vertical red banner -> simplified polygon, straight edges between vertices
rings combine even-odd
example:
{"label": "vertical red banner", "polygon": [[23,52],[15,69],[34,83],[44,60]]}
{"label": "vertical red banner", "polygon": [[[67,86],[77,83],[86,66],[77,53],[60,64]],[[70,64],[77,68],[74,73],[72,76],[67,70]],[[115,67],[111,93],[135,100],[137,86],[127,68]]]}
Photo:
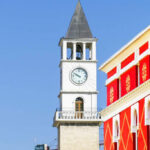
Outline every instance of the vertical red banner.
{"label": "vertical red banner", "polygon": [[126,109],[121,112],[120,113],[120,139],[119,146],[119,150],[133,150],[133,142],[131,130],[131,111],[130,107]]}
{"label": "vertical red banner", "polygon": [[105,122],[104,123],[104,150],[113,150],[114,147],[112,139],[112,119],[110,119]]}
{"label": "vertical red banner", "polygon": [[134,89],[135,88],[136,88],[138,84],[138,82],[137,78],[138,80],[137,75],[137,66],[134,66],[127,71],[121,75],[121,96],[123,96]]}
{"label": "vertical red banner", "polygon": [[140,67],[140,84],[141,84],[148,80],[149,78],[150,80],[150,56],[149,55],[147,56],[141,60],[139,64],[141,65],[139,65]]}
{"label": "vertical red banner", "polygon": [[108,85],[107,86],[107,106],[111,104],[117,100],[118,100],[119,96],[119,80],[117,79],[115,80]]}
{"label": "vertical red banner", "polygon": [[148,143],[147,145],[148,139],[147,126],[145,124],[145,100],[144,98],[140,100],[139,103],[139,122],[138,137],[138,141],[141,141],[139,142],[138,143],[138,148],[139,150],[144,149],[149,150],[147,149],[148,147]]}

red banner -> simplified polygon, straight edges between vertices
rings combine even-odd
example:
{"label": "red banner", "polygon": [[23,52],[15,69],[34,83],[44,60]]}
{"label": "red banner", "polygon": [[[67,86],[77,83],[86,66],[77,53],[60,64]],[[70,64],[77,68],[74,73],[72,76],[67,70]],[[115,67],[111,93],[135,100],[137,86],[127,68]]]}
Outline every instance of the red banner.
{"label": "red banner", "polygon": [[107,106],[116,101],[119,97],[119,80],[117,79],[115,80],[108,85],[107,88]]}
{"label": "red banner", "polygon": [[137,66],[134,66],[131,68],[123,74],[121,76],[121,96],[123,96],[132,90],[137,87],[137,82],[138,84],[137,79]]}
{"label": "red banner", "polygon": [[141,141],[139,142],[138,142],[138,146],[139,150],[144,149],[149,150],[148,147],[147,142],[148,142],[147,127],[146,125],[145,127],[145,106],[144,108],[145,99],[143,99],[139,101],[139,124],[138,137],[138,141]]}
{"label": "red banner", "polygon": [[147,56],[143,59],[141,60],[139,64],[141,65],[139,65],[140,67],[140,84],[141,84],[147,80],[150,79],[150,56],[149,55]]}
{"label": "red banner", "polygon": [[120,139],[119,150],[133,150],[133,142],[131,130],[131,111],[130,107],[126,109],[121,112],[120,113]]}
{"label": "red banner", "polygon": [[110,119],[105,122],[104,123],[104,150],[114,150],[114,146],[113,142],[112,138],[113,140],[112,135],[113,137],[112,128],[112,119]]}

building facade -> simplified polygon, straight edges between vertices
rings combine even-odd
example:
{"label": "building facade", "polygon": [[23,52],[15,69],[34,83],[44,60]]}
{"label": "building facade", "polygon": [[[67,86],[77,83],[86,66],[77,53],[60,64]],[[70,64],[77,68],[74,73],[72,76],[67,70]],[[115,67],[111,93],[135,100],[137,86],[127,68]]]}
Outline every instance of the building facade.
{"label": "building facade", "polygon": [[60,92],[59,96],[60,102],[60,110],[57,110],[54,117],[54,125],[58,130],[58,150],[99,150],[99,126],[101,122],[100,116],[97,107],[97,93],[98,95],[97,86],[97,68],[96,51],[96,47],[97,39],[93,37],[91,32],[86,18],[79,0],[70,24],[68,31],[65,37],[61,39],[59,44],[61,48],[60,73]]}
{"label": "building facade", "polygon": [[106,87],[107,85],[107,107],[101,111],[101,116],[104,123],[104,149],[107,150],[150,150],[150,45],[149,47],[150,39],[150,26],[143,31],[139,34],[126,45],[122,48],[114,55],[99,68],[107,74]]}

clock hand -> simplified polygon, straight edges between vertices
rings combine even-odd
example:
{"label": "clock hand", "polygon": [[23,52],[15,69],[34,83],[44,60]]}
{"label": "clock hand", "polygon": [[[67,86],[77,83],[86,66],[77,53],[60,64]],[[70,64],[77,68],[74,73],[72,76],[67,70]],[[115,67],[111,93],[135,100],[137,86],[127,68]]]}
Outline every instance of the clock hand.
{"label": "clock hand", "polygon": [[74,74],[80,78],[81,78],[81,76],[75,73]]}

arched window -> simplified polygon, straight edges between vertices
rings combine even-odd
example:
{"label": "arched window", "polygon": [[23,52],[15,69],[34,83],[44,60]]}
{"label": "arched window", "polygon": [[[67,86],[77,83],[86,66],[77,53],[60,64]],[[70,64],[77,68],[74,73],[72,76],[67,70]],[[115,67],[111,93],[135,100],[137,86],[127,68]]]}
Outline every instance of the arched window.
{"label": "arched window", "polygon": [[139,103],[137,103],[132,106],[131,107],[131,132],[134,133],[139,129]]}
{"label": "arched window", "polygon": [[114,131],[116,131],[115,135],[117,136],[115,137],[119,137],[119,126],[118,121],[116,121],[115,126],[116,130]]}
{"label": "arched window", "polygon": [[148,115],[148,119],[150,122],[150,102],[149,100],[148,107],[148,112],[147,110]]}
{"label": "arched window", "polygon": [[138,111],[134,110],[134,119],[133,123],[134,127],[137,127],[138,123],[137,112]]}
{"label": "arched window", "polygon": [[75,102],[75,109],[76,113],[75,111],[75,117],[78,118],[82,118],[83,116],[84,106],[83,99],[80,97],[78,97]]}
{"label": "arched window", "polygon": [[133,150],[138,150],[138,136],[139,122],[139,103],[137,103],[132,106],[131,107],[131,129],[133,140]]}
{"label": "arched window", "polygon": [[120,132],[120,118],[119,114],[114,117],[113,118],[113,140],[114,146],[114,150],[119,150],[119,146]]}
{"label": "arched window", "polygon": [[133,133],[133,140],[135,144],[134,145],[134,150],[138,150],[138,135],[137,131],[138,121],[137,112],[138,111],[134,110],[134,119],[133,124],[135,129],[135,133]]}
{"label": "arched window", "polygon": [[80,97],[79,96],[76,100],[75,105],[75,111],[83,111],[84,110],[83,106],[84,108],[83,99]]}
{"label": "arched window", "polygon": [[150,125],[150,96],[147,96],[145,99],[145,125]]}

